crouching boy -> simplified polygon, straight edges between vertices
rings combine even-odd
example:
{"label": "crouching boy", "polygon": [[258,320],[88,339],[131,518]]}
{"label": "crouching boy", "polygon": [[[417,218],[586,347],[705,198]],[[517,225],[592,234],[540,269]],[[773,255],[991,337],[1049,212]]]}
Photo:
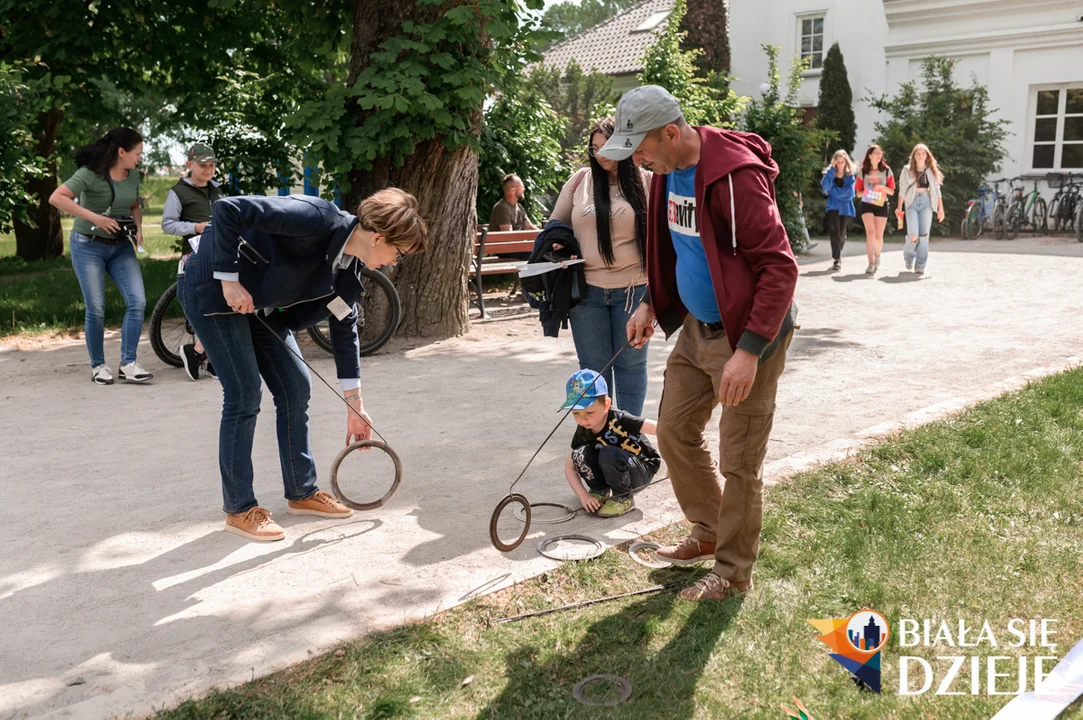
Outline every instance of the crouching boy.
{"label": "crouching boy", "polygon": [[565,477],[585,509],[602,517],[619,517],[634,508],[632,490],[648,485],[659,469],[661,462],[659,453],[644,436],[656,434],[656,423],[612,408],[606,381],[592,370],[584,369],[573,374],[566,384],[566,400],[561,410],[571,409],[578,426],[573,436],[565,467]]}

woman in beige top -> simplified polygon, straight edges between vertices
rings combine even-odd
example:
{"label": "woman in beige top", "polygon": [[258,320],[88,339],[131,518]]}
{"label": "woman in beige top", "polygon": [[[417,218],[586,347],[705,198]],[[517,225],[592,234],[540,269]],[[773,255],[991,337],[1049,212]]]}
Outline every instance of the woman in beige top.
{"label": "woman in beige top", "polygon": [[[571,329],[581,369],[600,371],[626,343],[626,326],[632,312],[638,306],[646,287],[645,260],[647,203],[647,174],[636,167],[631,159],[617,162],[601,157],[597,152],[614,132],[614,119],[610,117],[599,121],[589,130],[588,139],[589,166],[574,173],[564,186],[550,216],[571,225],[583,255],[587,286],[583,298],[570,311]],[[641,417],[647,386],[647,344],[638,349],[630,347],[624,350],[604,377],[619,409]]]}

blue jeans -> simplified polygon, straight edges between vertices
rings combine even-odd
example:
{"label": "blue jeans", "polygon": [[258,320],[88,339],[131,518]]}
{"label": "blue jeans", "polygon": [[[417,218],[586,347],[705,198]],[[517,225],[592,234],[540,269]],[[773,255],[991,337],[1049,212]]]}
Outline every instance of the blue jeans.
{"label": "blue jeans", "polygon": [[92,237],[73,231],[70,236],[70,250],[72,265],[81,288],[85,303],[85,341],[93,368],[104,364],[105,273],[110,274],[123,296],[126,306],[122,328],[121,361],[122,366],[136,361],[146,305],[144,286],[140,265],[130,242],[109,245],[95,241]]}
{"label": "blue jeans", "polygon": [[[219,459],[225,512],[229,514],[243,513],[257,505],[253,487],[252,449],[256,423],[262,394],[261,377],[272,393],[276,409],[278,448],[286,499],[300,501],[317,492],[315,464],[310,449],[308,410],[311,388],[309,371],[299,358],[292,354],[255,316],[234,314],[204,316],[193,307],[192,273],[178,277],[178,298],[193,329],[200,339],[221,383],[224,398],[219,437]],[[278,334],[295,352],[299,351],[292,333],[282,327]]]}
{"label": "blue jeans", "polygon": [[[606,289],[587,284],[584,298],[570,310],[569,315],[574,342],[581,369],[600,371],[627,342],[626,326],[631,314],[638,306],[645,291],[646,285],[634,286],[629,304],[629,292],[626,288]],[[642,413],[647,389],[647,344],[639,349],[629,347],[622,352],[612,367],[603,376],[608,384],[610,396],[614,397],[618,408],[639,417]]]}
{"label": "blue jeans", "polygon": [[[905,207],[907,236],[904,245],[904,262],[913,263],[916,270],[924,270],[928,257],[929,236],[933,212],[929,192],[917,193],[914,202]],[[916,236],[917,242],[911,241]]]}

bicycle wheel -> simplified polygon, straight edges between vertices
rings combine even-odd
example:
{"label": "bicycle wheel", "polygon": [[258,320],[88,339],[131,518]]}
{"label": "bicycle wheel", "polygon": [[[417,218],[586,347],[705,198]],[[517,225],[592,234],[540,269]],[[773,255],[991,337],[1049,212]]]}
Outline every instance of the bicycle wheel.
{"label": "bicycle wheel", "polygon": [[1007,211],[1006,221],[1004,227],[1004,234],[1007,240],[1014,240],[1018,235],[1019,230],[1022,223],[1022,207],[1021,203],[1017,201],[1013,201]]}
{"label": "bicycle wheel", "polygon": [[167,364],[178,368],[183,366],[180,350],[183,345],[195,342],[195,335],[185,316],[177,296],[177,286],[175,282],[162,295],[155,306],[151,317],[150,342],[157,357]]}
{"label": "bicycle wheel", "polygon": [[1083,202],[1076,202],[1076,214],[1074,222],[1074,228],[1077,241],[1083,244]]}
{"label": "bicycle wheel", "polygon": [[1061,202],[1062,193],[1058,191],[1050,201],[1048,205],[1048,221],[1051,221],[1053,232],[1060,232],[1063,222],[1061,214],[1064,208]]}
{"label": "bicycle wheel", "polygon": [[961,233],[962,239],[969,240],[973,240],[978,238],[982,232],[981,203],[975,203],[969,207],[961,225]]}
{"label": "bicycle wheel", "polygon": [[1005,238],[1006,224],[1006,209],[1004,203],[997,203],[994,209],[992,219],[993,225],[994,239],[1001,240]]}
{"label": "bicycle wheel", "polygon": [[[360,342],[359,356],[370,355],[384,346],[393,336],[401,321],[401,301],[390,279],[381,272],[362,267],[361,274],[365,289],[365,295],[357,306],[358,320],[358,334]],[[324,321],[308,329],[309,334],[317,345],[328,352],[332,352],[328,323]]]}
{"label": "bicycle wheel", "polygon": [[1039,197],[1036,202],[1032,211],[1032,225],[1034,234],[1045,234],[1048,230],[1048,213],[1046,201]]}

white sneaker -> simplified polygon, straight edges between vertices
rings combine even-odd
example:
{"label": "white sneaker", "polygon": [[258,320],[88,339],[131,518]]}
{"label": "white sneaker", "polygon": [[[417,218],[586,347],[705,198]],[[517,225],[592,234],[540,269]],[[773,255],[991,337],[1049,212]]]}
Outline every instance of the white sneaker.
{"label": "white sneaker", "polygon": [[865,274],[869,275],[873,275],[876,271],[876,267],[874,263],[870,263],[867,268],[865,272]]}
{"label": "white sneaker", "polygon": [[143,382],[152,378],[153,374],[143,369],[137,362],[133,362],[126,365],[121,366],[119,373],[119,378],[128,382]]}
{"label": "white sneaker", "polygon": [[92,380],[95,384],[104,385],[110,385],[114,383],[112,372],[108,365],[103,364],[96,367],[92,368]]}
{"label": "white sneaker", "polygon": [[912,261],[908,261],[905,263],[905,267],[907,271],[911,271],[913,268],[913,263]]}

